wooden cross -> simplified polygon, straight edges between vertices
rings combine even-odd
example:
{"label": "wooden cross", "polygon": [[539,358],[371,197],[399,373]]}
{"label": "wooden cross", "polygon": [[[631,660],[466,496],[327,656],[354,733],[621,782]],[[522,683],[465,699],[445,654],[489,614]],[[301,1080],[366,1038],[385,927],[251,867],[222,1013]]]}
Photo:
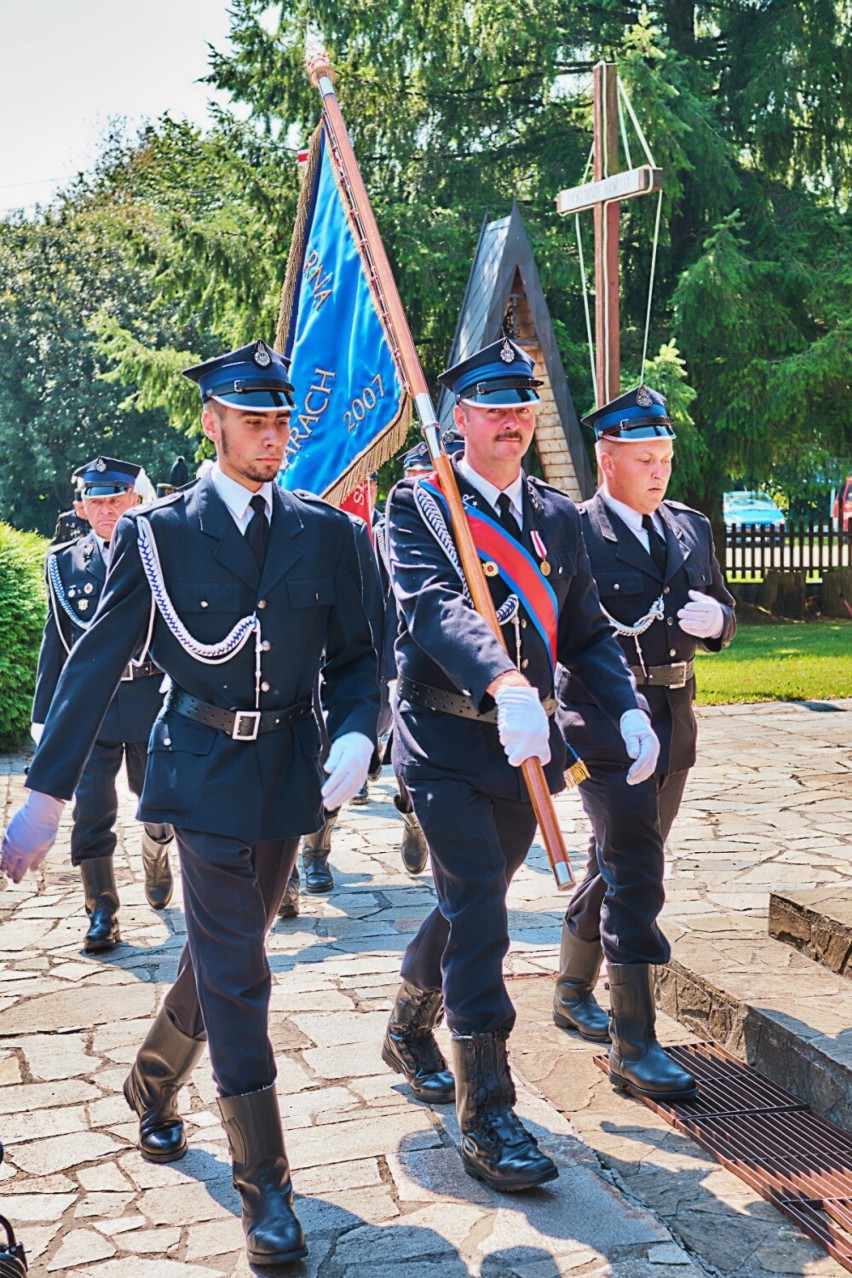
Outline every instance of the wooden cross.
{"label": "wooden cross", "polygon": [[593,109],[593,182],[559,192],[556,201],[557,212],[561,214],[577,213],[592,208],[594,213],[595,269],[595,298],[596,400],[599,407],[617,397],[620,392],[619,255],[619,201],[662,190],[662,170],[648,165],[618,173],[618,93],[617,68],[614,63],[599,62],[594,68]]}

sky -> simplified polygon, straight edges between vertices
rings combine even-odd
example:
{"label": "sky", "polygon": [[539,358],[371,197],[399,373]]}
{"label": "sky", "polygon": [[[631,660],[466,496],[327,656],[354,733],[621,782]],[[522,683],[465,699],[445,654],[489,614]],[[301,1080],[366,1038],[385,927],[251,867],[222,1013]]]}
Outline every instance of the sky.
{"label": "sky", "polygon": [[227,0],[0,0],[0,214],[44,202],[79,172],[91,168],[111,118],[124,117],[134,126],[167,112],[203,125],[208,121],[207,104],[213,95],[208,87],[197,82],[207,71],[208,44],[224,52],[228,46]]}

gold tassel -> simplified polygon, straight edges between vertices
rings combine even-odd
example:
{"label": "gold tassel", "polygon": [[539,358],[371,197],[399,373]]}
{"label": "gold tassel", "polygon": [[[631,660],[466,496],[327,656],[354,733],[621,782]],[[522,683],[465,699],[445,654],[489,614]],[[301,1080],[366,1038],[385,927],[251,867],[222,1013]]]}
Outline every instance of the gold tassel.
{"label": "gold tassel", "polygon": [[564,776],[568,788],[573,788],[591,777],[588,769],[582,759],[577,758],[575,762],[565,771]]}

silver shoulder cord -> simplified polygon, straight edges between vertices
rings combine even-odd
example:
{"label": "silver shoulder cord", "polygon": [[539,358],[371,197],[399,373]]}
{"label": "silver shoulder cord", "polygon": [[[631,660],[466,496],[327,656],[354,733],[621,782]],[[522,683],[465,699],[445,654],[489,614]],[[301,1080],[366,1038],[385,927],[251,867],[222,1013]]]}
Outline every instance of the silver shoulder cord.
{"label": "silver shoulder cord", "polygon": [[647,672],[640,644],[639,637],[645,633],[655,621],[663,621],[665,616],[663,597],[662,593],[653,603],[648,611],[634,625],[629,626],[616,620],[601,603],[600,608],[619,637],[630,637],[634,639],[639,662],[646,678]]}
{"label": "silver shoulder cord", "polygon": [[[424,523],[444,552],[461,581],[463,596],[472,605],[472,601],[454,542],[442,511],[433,497],[419,483],[415,483],[414,490],[415,504]],[[510,622],[514,623],[517,665],[520,669],[521,647],[519,609],[519,600],[515,594],[510,594],[497,610],[497,619],[501,626]]]}
{"label": "silver shoulder cord", "polygon": [[147,517],[137,516],[137,534],[140,557],[152,596],[151,632],[156,607],[160,613],[166,626],[183,649],[198,662],[212,665],[221,664],[235,656],[245,645],[251,634],[255,634],[255,709],[259,704],[261,661],[261,625],[256,613],[239,620],[222,640],[213,644],[203,643],[190,634],[178,615],[167,591],[153,531]]}
{"label": "silver shoulder cord", "polygon": [[[66,641],[59,622],[58,606],[62,609],[75,625],[85,631],[91,624],[91,619],[85,621],[74,613],[65,595],[57,562],[57,554],[49,554],[47,568],[48,587],[57,630],[61,643],[67,654],[70,654],[71,648]],[[155,613],[153,598],[146,638],[138,658],[131,658],[129,664],[138,668],[142,666],[146,660],[152,636]]]}

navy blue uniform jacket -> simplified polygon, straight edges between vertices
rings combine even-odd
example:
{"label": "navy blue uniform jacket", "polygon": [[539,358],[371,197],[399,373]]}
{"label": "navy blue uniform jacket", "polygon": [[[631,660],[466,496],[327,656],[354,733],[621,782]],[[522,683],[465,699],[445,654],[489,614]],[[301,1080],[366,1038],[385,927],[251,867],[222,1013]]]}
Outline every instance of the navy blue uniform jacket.
{"label": "navy blue uniform jacket", "polygon": [[[392,581],[400,615],[396,651],[398,674],[437,688],[469,695],[480,712],[494,707],[486,688],[500,674],[516,668],[516,631],[511,621],[502,628],[509,648],[509,655],[464,596],[458,575],[416,508],[413,492],[417,479],[402,479],[388,500],[388,537]],[[614,732],[622,713],[637,706],[634,684],[613,634],[601,611],[580,529],[580,515],[568,496],[534,478],[524,478],[523,543],[538,560],[530,532],[535,530],[545,547],[551,570],[548,580],[558,600],[557,660],[594,688],[604,714],[610,715]],[[421,708],[404,700],[400,704],[394,731],[394,763],[398,771],[456,775],[493,796],[524,801],[528,796],[521,770],[509,765],[494,725]],[[520,668],[543,699],[553,696],[553,674],[544,642],[522,611],[520,625]],[[564,789],[565,747],[555,720],[550,734],[551,761],[544,771],[552,793]],[[494,516],[488,503],[454,468],[463,500]],[[510,593],[500,577],[486,578],[497,607]]]}
{"label": "navy blue uniform jacket", "polygon": [[[47,569],[51,555],[55,558],[67,603],[82,622],[92,622],[106,579],[106,568],[97,538],[91,530],[87,536],[48,551]],[[110,702],[98,733],[98,739],[108,743],[147,741],[155,718],[162,705],[161,674],[120,682]],[[48,613],[38,661],[32,720],[44,725],[59,678],[68,656],[67,650],[85,633],[87,626],[74,624],[58,602],[55,610],[48,590]]]}
{"label": "navy blue uniform jacket", "polygon": [[[274,490],[273,513],[262,576],[250,548],[208,477],[141,510],[154,530],[167,589],[181,621],[199,642],[221,642],[238,620],[256,611],[262,625],[260,710],[282,709],[311,700],[321,670],[329,737],[356,730],[374,741],[378,706],[376,657],[361,594],[361,580],[354,535],[348,517],[322,502]],[[234,741],[227,734],[165,709],[155,722],[150,738],[147,772],[138,814],[141,819],[257,842],[309,833],[321,825],[320,731],[315,716],[249,741]],[[138,510],[124,515],[117,525],[108,577],[94,623],[76,645],[59,681],[45,731],[29,772],[27,786],[59,798],[70,798],[127,658],[147,633],[152,599],[137,545]],[[255,702],[255,648],[253,636],[237,654],[221,664],[205,664],[186,652],[157,612],[150,654],[176,685],[198,698],[225,708],[253,709]]]}
{"label": "navy blue uniform jacket", "polygon": [[[602,604],[621,624],[633,625],[662,593],[666,618],[656,622],[638,639],[646,668],[691,660],[699,647],[712,653],[729,645],[735,633],[734,600],[726,588],[715,554],[709,520],[699,512],[677,502],[664,501],[658,510],[666,529],[667,564],[664,578],[631,529],[608,507],[601,494],[580,505],[583,537]],[[567,737],[584,758],[628,760],[619,734],[614,731],[610,720],[596,706],[599,690],[576,671],[568,671],[560,683],[561,718]],[[657,771],[663,774],[689,769],[694,763],[697,731],[693,707],[696,685],[693,677],[682,689],[642,685],[661,748]],[[725,617],[722,635],[717,639],[699,640],[681,630],[676,613],[688,602],[690,588],[712,596],[721,603]],[[634,638],[625,637],[618,639],[629,665],[640,665]]]}

